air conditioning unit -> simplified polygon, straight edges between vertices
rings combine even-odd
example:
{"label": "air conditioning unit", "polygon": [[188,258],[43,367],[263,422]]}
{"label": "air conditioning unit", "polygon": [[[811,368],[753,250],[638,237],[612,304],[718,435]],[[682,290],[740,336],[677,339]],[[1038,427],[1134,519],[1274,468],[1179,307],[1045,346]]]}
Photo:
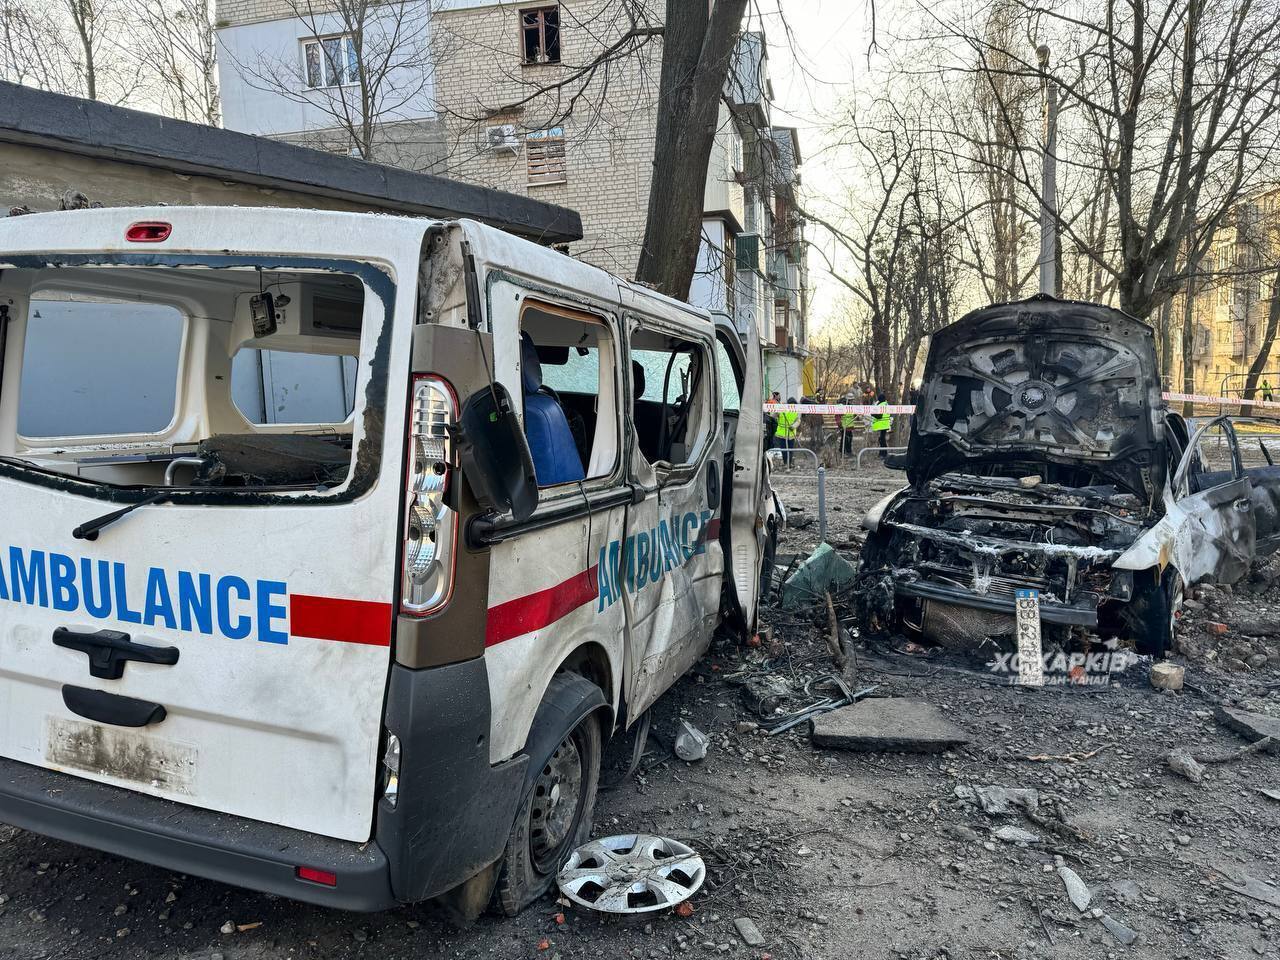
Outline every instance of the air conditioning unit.
{"label": "air conditioning unit", "polygon": [[488,127],[486,131],[490,150],[494,152],[509,151],[518,152],[520,145],[520,141],[515,124],[502,124]]}

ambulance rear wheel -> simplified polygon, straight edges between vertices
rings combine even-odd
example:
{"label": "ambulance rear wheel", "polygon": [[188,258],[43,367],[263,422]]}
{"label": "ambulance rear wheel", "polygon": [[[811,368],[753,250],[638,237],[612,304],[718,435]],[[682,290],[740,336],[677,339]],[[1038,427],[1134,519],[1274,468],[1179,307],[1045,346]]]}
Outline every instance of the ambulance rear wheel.
{"label": "ambulance rear wheel", "polygon": [[600,771],[602,746],[599,720],[590,714],[564,737],[544,765],[518,812],[508,839],[495,893],[497,903],[506,915],[513,916],[546,893],[554,884],[556,875],[571,851],[589,839]]}

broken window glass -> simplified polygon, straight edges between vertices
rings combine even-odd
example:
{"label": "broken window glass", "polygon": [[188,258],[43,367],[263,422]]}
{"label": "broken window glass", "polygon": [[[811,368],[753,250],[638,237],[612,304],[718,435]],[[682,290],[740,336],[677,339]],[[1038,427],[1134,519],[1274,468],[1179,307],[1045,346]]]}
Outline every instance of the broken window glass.
{"label": "broken window glass", "polygon": [[559,20],[559,6],[549,6],[520,11],[523,56],[524,62],[528,64],[560,63]]}

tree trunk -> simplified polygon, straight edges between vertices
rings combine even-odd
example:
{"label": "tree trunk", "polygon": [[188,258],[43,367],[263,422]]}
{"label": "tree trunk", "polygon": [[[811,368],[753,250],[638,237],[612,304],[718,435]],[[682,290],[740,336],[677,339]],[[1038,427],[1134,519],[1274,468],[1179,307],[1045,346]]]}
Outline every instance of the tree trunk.
{"label": "tree trunk", "polygon": [[1280,324],[1280,266],[1278,266],[1273,282],[1272,293],[1267,316],[1267,323],[1256,355],[1247,374],[1243,396],[1249,399],[1254,399],[1258,381],[1266,369],[1266,365],[1277,334],[1277,329]]}
{"label": "tree trunk", "polygon": [[645,234],[635,278],[680,301],[688,298],[699,252],[707,170],[716,131],[720,100],[748,0],[716,0],[708,19],[705,4],[688,0],[667,0],[653,167]]}

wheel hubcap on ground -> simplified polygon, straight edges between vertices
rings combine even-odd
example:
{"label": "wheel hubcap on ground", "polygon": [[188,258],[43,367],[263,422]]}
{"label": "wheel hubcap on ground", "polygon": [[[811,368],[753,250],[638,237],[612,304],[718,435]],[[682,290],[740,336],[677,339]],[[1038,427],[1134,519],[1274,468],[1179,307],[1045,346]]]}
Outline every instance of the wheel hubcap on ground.
{"label": "wheel hubcap on ground", "polygon": [[562,893],[578,904],[609,913],[640,913],[670,908],[689,898],[701,887],[706,875],[705,863],[691,848],[677,841],[648,835],[623,835],[594,840],[573,851],[557,878]]}

